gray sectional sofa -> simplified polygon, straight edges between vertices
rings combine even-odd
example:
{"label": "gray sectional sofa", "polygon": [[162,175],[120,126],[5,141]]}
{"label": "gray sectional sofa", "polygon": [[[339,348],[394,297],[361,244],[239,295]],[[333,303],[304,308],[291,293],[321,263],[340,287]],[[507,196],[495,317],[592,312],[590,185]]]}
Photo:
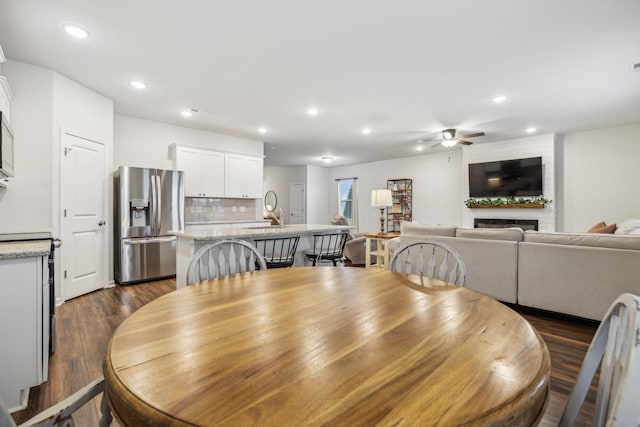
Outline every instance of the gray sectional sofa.
{"label": "gray sectional sofa", "polygon": [[502,301],[596,320],[600,320],[616,297],[625,291],[640,295],[640,235],[610,235],[579,233],[550,233],[530,231],[524,232],[518,228],[496,229],[473,229],[450,226],[435,226],[406,222],[401,224],[401,235],[389,242],[391,251],[403,244],[427,238],[444,242],[456,249],[464,259],[467,270],[467,287]]}

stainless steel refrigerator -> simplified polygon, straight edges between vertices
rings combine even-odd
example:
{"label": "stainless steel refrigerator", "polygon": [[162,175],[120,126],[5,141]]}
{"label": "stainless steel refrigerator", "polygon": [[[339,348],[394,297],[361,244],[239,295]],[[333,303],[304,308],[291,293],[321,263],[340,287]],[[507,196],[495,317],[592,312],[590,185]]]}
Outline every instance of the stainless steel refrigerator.
{"label": "stainless steel refrigerator", "polygon": [[115,279],[120,285],[174,276],[176,272],[176,237],[168,234],[170,230],[184,229],[184,180],[182,171],[129,167],[121,166],[114,174],[114,216],[115,226],[114,255]]}

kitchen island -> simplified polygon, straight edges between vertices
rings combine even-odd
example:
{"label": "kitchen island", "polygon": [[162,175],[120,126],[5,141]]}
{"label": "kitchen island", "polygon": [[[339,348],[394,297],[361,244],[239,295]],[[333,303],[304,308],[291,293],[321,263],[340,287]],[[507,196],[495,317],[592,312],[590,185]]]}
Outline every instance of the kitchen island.
{"label": "kitchen island", "polygon": [[285,237],[293,235],[300,235],[298,246],[295,258],[295,266],[311,265],[305,260],[304,251],[313,248],[313,235],[335,231],[352,229],[354,227],[319,224],[296,224],[294,225],[249,227],[243,228],[205,228],[189,230],[172,231],[168,233],[177,236],[176,261],[176,285],[178,289],[186,286],[186,279],[188,267],[196,251],[206,244],[217,240],[228,239],[241,239],[253,244],[255,238]]}

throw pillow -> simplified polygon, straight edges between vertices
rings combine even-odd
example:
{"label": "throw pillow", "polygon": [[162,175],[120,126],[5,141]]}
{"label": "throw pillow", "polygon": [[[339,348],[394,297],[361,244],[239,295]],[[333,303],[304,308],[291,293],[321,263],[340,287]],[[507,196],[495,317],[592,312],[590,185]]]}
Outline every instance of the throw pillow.
{"label": "throw pillow", "polygon": [[615,234],[632,234],[632,232],[640,227],[640,218],[632,218],[626,220],[619,223]]}
{"label": "throw pillow", "polygon": [[588,233],[592,233],[595,232],[597,231],[594,231],[602,228],[606,226],[605,222],[603,221],[600,222],[592,226],[588,231]]}
{"label": "throw pillow", "polygon": [[616,230],[616,224],[610,224],[610,225],[602,227],[595,229],[591,228],[589,232],[592,233],[609,234],[613,234]]}

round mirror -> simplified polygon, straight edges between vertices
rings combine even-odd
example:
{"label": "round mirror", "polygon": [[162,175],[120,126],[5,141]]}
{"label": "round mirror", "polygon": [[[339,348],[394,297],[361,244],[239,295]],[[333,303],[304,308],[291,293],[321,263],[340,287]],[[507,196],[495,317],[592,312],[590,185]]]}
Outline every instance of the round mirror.
{"label": "round mirror", "polygon": [[277,204],[277,197],[275,192],[271,190],[269,190],[265,195],[264,202],[265,208],[268,212],[272,212],[276,210]]}

